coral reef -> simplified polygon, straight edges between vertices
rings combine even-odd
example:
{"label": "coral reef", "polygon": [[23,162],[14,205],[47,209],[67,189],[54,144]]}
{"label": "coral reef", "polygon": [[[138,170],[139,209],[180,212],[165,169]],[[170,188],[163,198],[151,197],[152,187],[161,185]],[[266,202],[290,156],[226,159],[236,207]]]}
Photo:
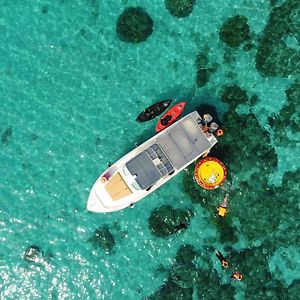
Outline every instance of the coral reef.
{"label": "coral reef", "polygon": [[274,278],[279,280],[284,283],[285,287],[289,287],[295,280],[300,280],[300,264],[297,258],[300,253],[300,248],[295,245],[285,247],[278,247],[269,260],[271,266],[270,270],[272,273]]}
{"label": "coral reef", "polygon": [[271,127],[274,131],[274,141],[276,145],[287,145],[287,144],[295,146],[300,142],[296,139],[294,140],[290,139],[287,133],[288,131],[293,134],[299,132],[300,132],[300,122],[299,118],[300,112],[300,101],[299,103],[300,95],[300,82],[297,81],[292,84],[288,90],[286,90],[287,101],[283,107],[278,115],[274,115],[269,117],[268,122]]}
{"label": "coral reef", "polygon": [[221,94],[220,97],[223,102],[228,104],[229,106],[229,110],[234,110],[238,105],[242,103],[246,103],[248,101],[247,92],[239,87],[234,85],[232,86],[224,86]]}
{"label": "coral reef", "polygon": [[190,245],[182,245],[178,251],[176,256],[175,261],[170,270],[170,276],[171,280],[179,286],[184,289],[193,287],[196,281],[198,275],[197,270],[193,261],[197,258],[197,253],[194,248]]}
{"label": "coral reef", "polygon": [[163,284],[159,290],[152,295],[144,299],[147,300],[192,300],[193,298],[193,289],[191,288],[186,289],[182,288],[170,280],[168,280]]}
{"label": "coral reef", "polygon": [[[210,155],[218,157],[225,164],[228,174],[228,182],[234,177],[236,187],[230,196],[230,215],[239,219],[241,231],[250,243],[254,239],[259,240],[272,233],[274,228],[278,226],[281,219],[275,216],[283,210],[283,200],[277,198],[274,188],[267,186],[268,178],[268,174],[272,173],[277,167],[277,157],[275,151],[270,145],[270,140],[269,133],[261,129],[255,115],[251,114],[247,115],[239,115],[232,110],[240,103],[244,103],[248,98],[246,92],[237,87],[226,87],[222,95],[222,100],[228,102],[230,106],[230,110],[224,115],[223,127],[226,135],[221,137],[220,142],[212,150]],[[224,196],[221,189],[210,191],[203,190],[194,183],[191,175],[184,177],[184,189],[190,196],[194,203],[200,203],[203,208],[214,211]],[[224,220],[215,220],[215,225],[223,242],[234,243],[237,239],[237,230],[229,218],[224,224]],[[273,208],[279,205],[280,207],[276,212]],[[265,213],[266,211],[271,211],[266,217]],[[272,226],[266,226],[266,223],[272,224]],[[193,172],[193,165],[189,172]],[[226,132],[229,132],[233,134],[226,134]]]}
{"label": "coral reef", "polygon": [[88,241],[92,243],[93,245],[98,246],[102,249],[108,254],[110,254],[112,251],[115,244],[115,240],[114,237],[110,231],[107,227],[108,226],[102,226],[95,230],[95,231],[93,235]]}
{"label": "coral reef", "polygon": [[[298,299],[300,292],[300,280],[295,281],[289,288],[288,291],[288,299]],[[283,299],[282,297],[281,299]]]}
{"label": "coral reef", "polygon": [[179,231],[184,230],[187,228],[191,218],[194,216],[194,212],[190,210],[175,209],[174,207],[167,205],[162,206],[153,210],[149,218],[148,222],[149,228],[152,234],[159,237],[167,237]]}
{"label": "coral reef", "polygon": [[247,284],[247,288],[245,293],[246,299],[287,299],[287,291],[281,283],[281,282],[273,279],[271,274],[269,270],[268,259],[268,252],[266,245],[262,245],[257,247],[252,247],[249,249],[238,251],[228,248],[226,257],[229,261],[230,266],[242,273],[244,278],[243,281]]}
{"label": "coral reef", "polygon": [[286,77],[291,74],[300,74],[299,62],[300,60],[300,51],[292,48],[287,45],[286,40],[287,36],[294,37],[300,41],[300,24],[297,19],[300,13],[300,6],[298,0],[286,0],[281,6],[273,8],[259,44],[256,56],[256,68],[261,75],[266,76],[279,76]]}
{"label": "coral reef", "polygon": [[181,18],[189,16],[192,12],[194,4],[195,4],[195,0],[165,0],[165,5],[170,14],[178,18]]}
{"label": "coral reef", "polygon": [[198,87],[201,87],[205,85],[209,82],[209,78],[211,74],[215,72],[217,68],[215,66],[213,67],[209,67],[209,61],[206,53],[201,52],[197,55],[195,64],[197,72],[196,79],[196,83]]}
{"label": "coral reef", "polygon": [[226,21],[222,26],[219,32],[219,38],[230,47],[234,48],[238,48],[241,44],[248,40],[250,36],[250,28],[247,22],[248,21],[246,17],[238,15],[231,17],[228,19]]}
{"label": "coral reef", "polygon": [[116,31],[118,36],[121,41],[131,43],[139,43],[145,41],[152,34],[153,30],[153,21],[147,12],[140,7],[130,7],[125,9],[123,13],[119,16],[116,27]]}
{"label": "coral reef", "polygon": [[222,294],[223,299],[233,299],[234,289],[231,285],[224,285],[220,284],[218,275],[212,266],[210,261],[207,261],[207,267],[204,269],[200,269],[195,262],[201,257],[200,253],[208,257],[210,253],[206,249],[201,249],[200,251],[196,251],[192,245],[184,244],[179,249],[176,256],[175,261],[169,271],[168,278],[159,290],[154,294],[146,298],[150,300],[159,299],[177,299],[184,300],[193,299],[193,293],[197,291],[199,299],[215,299],[215,295]]}

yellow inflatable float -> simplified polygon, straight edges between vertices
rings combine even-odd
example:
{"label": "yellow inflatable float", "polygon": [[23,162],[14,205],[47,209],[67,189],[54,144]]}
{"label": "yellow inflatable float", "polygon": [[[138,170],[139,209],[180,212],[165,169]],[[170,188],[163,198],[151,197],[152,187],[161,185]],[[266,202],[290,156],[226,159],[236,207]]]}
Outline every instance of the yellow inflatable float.
{"label": "yellow inflatable float", "polygon": [[224,164],[219,159],[212,157],[205,157],[207,158],[201,160],[196,166],[194,173],[194,176],[196,181],[202,188],[207,189],[209,190],[218,188],[225,180],[226,178],[226,168]]}

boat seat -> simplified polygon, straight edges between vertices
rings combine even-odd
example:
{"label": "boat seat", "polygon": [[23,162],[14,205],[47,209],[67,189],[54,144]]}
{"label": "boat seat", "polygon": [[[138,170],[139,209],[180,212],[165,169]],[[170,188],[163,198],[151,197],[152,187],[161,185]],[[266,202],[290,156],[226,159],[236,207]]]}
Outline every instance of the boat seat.
{"label": "boat seat", "polygon": [[158,157],[155,151],[155,150],[150,147],[150,149],[149,147],[146,151],[152,160],[153,160]]}
{"label": "boat seat", "polygon": [[164,176],[168,174],[168,171],[166,167],[161,163],[160,162],[157,166],[158,169],[162,176]]}
{"label": "boat seat", "polygon": [[[155,165],[159,168],[160,174],[161,172],[163,177],[164,176],[169,173],[173,171],[174,169],[172,165],[162,150],[158,144],[155,144],[146,150],[146,151],[150,156],[154,161]],[[158,158],[160,162],[159,164],[155,163],[157,160],[155,158],[153,159],[154,155],[152,153],[154,152],[157,158]],[[166,173],[165,171],[161,171],[162,168],[166,168]],[[161,162],[162,166],[163,167],[158,167]],[[152,154],[149,154],[150,153]]]}
{"label": "boat seat", "polygon": [[106,190],[110,196],[113,201],[118,200],[131,194],[133,194],[132,193],[128,186],[125,182],[121,176],[119,172],[118,172],[110,178],[106,184],[105,187]]}

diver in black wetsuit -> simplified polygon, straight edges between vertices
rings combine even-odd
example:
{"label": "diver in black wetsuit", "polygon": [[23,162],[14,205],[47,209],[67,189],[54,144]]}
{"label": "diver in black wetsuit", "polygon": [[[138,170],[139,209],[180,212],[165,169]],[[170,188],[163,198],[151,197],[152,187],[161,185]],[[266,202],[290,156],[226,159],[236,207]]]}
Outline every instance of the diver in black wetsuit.
{"label": "diver in black wetsuit", "polygon": [[216,250],[215,252],[217,257],[221,263],[223,269],[227,268],[229,264],[225,257],[223,256],[221,252]]}
{"label": "diver in black wetsuit", "polygon": [[185,223],[181,222],[179,224],[175,225],[173,230],[174,232],[175,233],[183,229],[187,229],[188,227],[189,226]]}

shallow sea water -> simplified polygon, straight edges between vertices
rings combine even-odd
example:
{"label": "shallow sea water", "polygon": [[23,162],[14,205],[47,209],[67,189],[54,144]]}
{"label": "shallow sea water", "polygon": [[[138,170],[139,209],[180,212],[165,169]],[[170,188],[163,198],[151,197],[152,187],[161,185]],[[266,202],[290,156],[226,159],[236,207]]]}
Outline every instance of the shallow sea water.
{"label": "shallow sea water", "polygon": [[[142,299],[155,293],[168,277],[167,271],[156,271],[171,268],[180,245],[191,244],[197,249],[206,244],[215,249],[224,249],[210,216],[212,212],[192,202],[183,187],[183,173],[131,208],[109,214],[94,214],[86,211],[86,203],[90,188],[109,162],[113,162],[133,148],[136,142],[140,143],[154,134],[155,120],[140,124],[134,122],[137,114],[158,99],[183,99],[187,101],[187,112],[194,110],[201,104],[214,104],[222,117],[229,106],[221,102],[218,95],[224,84],[237,84],[251,95],[256,94],[260,100],[251,108],[261,127],[272,132],[266,120],[272,115],[277,115],[286,101],[285,92],[297,78],[295,74],[287,77],[262,77],[255,68],[255,51],[237,51],[231,64],[224,64],[224,43],[219,40],[219,29],[228,18],[237,14],[246,16],[253,36],[260,36],[268,21],[272,1],[262,0],[226,1],[197,1],[190,16],[180,19],[173,17],[165,7],[164,1],[100,1],[96,0],[64,1],[4,1],[0,5],[0,94],[1,98],[0,125],[1,142],[0,147],[0,299]],[[142,6],[154,20],[154,31],[147,41],[139,44],[122,43],[118,38],[115,29],[118,16],[129,6]],[[195,215],[186,231],[164,239],[151,234],[147,223],[151,212],[164,204],[195,211]],[[299,258],[291,268],[284,257],[300,258],[300,248],[292,243],[285,249],[281,247],[269,255],[270,284],[277,279],[286,289],[300,280]],[[296,171],[300,166],[299,134],[295,136],[296,144],[270,145],[275,147],[278,159],[278,170],[269,176],[269,184],[280,186],[282,177],[286,171]],[[196,87],[195,56],[201,51],[208,51],[210,63],[219,65],[204,87]],[[99,226],[108,226],[116,242],[110,255],[88,241]],[[212,252],[209,258],[220,279],[220,284],[234,285],[236,299],[245,299],[245,291],[252,284],[245,281],[238,284],[231,282],[221,269]],[[43,256],[38,263],[30,263],[24,260],[25,249],[33,244],[43,250]],[[238,240],[232,247],[238,251],[253,247],[262,241],[250,241],[237,233]],[[248,113],[249,104],[240,104],[235,111],[241,114]],[[299,218],[299,208],[295,218],[282,225],[288,228]],[[212,290],[210,299],[216,299],[220,296]],[[241,170],[237,177],[246,174],[248,170]],[[238,228],[239,220],[235,215],[234,223]],[[195,290],[192,299],[200,299]],[[275,1],[279,6],[284,1]],[[293,47],[300,48],[296,42]],[[295,188],[299,196],[299,187]]]}

